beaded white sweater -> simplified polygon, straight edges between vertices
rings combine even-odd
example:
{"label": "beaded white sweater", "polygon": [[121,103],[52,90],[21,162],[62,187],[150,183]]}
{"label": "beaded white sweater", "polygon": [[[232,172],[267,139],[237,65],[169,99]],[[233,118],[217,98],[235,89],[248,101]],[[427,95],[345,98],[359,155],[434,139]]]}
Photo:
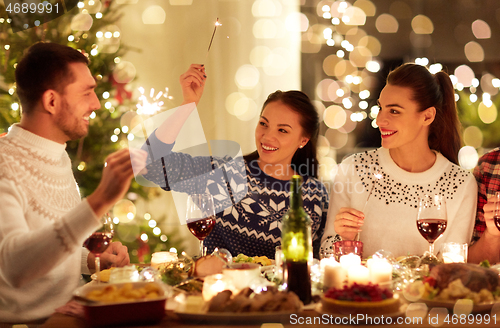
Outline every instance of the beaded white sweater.
{"label": "beaded white sweater", "polygon": [[[365,212],[364,224],[361,228],[360,239],[363,243],[363,257],[368,257],[380,250],[390,251],[394,256],[421,255],[428,249],[428,243],[418,231],[416,222],[418,209],[418,197],[427,194],[440,194],[445,195],[448,221],[445,233],[435,242],[435,254],[440,251],[444,242],[468,243],[471,239],[476,211],[477,185],[472,174],[447,160],[442,154],[436,152],[436,161],[430,169],[419,173],[411,173],[400,168],[392,159],[388,149],[380,148],[374,150],[355,154],[344,160],[339,167],[330,196],[331,200],[322,245],[322,250],[328,250],[332,245],[336,233],[334,227],[335,216],[342,207],[349,207]],[[383,175],[379,181],[373,176],[376,171]],[[367,197],[374,185],[370,198]]]}
{"label": "beaded white sweater", "polygon": [[86,200],[81,201],[77,186],[72,171],[70,159],[65,150],[66,146],[41,137],[25,130],[18,125],[13,125],[9,133],[0,139],[0,322],[23,322],[41,319],[50,316],[56,308],[66,303],[79,283],[81,267],[85,262],[83,258],[82,245],[87,236],[99,227],[99,221]]}

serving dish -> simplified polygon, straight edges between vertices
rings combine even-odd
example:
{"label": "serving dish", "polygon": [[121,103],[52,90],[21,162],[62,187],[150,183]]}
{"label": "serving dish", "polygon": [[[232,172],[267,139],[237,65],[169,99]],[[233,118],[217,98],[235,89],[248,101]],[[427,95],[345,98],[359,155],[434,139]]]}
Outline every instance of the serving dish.
{"label": "serving dish", "polygon": [[158,322],[165,316],[165,309],[168,292],[163,283],[149,282],[132,282],[133,289],[138,289],[143,287],[147,284],[154,284],[158,287],[160,296],[158,298],[121,302],[109,303],[87,300],[87,295],[92,291],[100,290],[112,286],[119,288],[128,283],[106,284],[87,284],[75,290],[73,294],[76,300],[83,305],[85,317],[88,323],[92,326],[102,327],[103,326],[129,325],[138,324],[153,324]]}

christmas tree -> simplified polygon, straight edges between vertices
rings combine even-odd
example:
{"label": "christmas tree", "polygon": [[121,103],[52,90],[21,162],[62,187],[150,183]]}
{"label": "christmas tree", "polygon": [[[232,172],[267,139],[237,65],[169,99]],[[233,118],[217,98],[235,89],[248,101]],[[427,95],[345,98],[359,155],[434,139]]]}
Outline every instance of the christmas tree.
{"label": "christmas tree", "polygon": [[[87,0],[78,2],[74,0],[61,1],[39,2],[46,5],[51,4],[65,10],[58,17],[47,15],[34,15],[15,16],[14,8],[10,2],[6,5],[0,0],[0,77],[0,134],[5,134],[10,126],[20,120],[21,109],[19,100],[15,91],[15,68],[25,49],[37,42],[51,42],[68,45],[80,51],[90,59],[89,69],[98,82],[95,91],[101,102],[102,108],[92,114],[88,135],[80,140],[68,142],[66,149],[72,160],[74,173],[83,198],[95,190],[100,180],[105,159],[110,153],[128,145],[128,141],[132,136],[128,133],[128,127],[123,121],[126,113],[133,113],[137,102],[133,98],[128,84],[133,79],[120,66],[121,56],[131,49],[120,42],[121,35],[117,23],[121,17],[120,6],[112,1]],[[126,240],[120,240],[131,249],[131,262],[148,261],[151,251],[168,250],[173,247],[180,251],[181,241],[161,233],[155,223],[167,218],[156,219],[154,225],[148,222],[151,218],[151,214],[145,213],[146,220],[140,219],[124,224],[117,224],[117,235],[127,235]],[[156,188],[148,188],[141,186],[133,179],[128,197],[133,200],[140,198],[147,198],[158,192]],[[114,212],[123,212],[123,210],[115,207]],[[121,202],[118,207],[125,206]],[[125,207],[130,206],[130,200]],[[171,235],[177,235],[174,230]]]}

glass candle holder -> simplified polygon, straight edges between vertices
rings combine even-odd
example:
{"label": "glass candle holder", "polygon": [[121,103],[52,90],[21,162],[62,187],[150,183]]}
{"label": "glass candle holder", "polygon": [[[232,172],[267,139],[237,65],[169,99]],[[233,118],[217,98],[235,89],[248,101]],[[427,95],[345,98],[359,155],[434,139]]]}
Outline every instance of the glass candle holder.
{"label": "glass candle holder", "polygon": [[448,242],[443,244],[442,252],[441,253],[442,259],[444,263],[466,263],[467,261],[468,246],[465,242],[464,244],[452,242]]}

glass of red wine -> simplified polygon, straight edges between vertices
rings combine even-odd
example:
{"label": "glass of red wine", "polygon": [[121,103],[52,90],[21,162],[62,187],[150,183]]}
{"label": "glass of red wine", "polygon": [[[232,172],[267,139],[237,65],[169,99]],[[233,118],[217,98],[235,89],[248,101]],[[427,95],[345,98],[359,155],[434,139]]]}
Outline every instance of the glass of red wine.
{"label": "glass of red wine", "polygon": [[114,234],[114,230],[112,218],[107,214],[101,218],[102,227],[100,228],[90,235],[84,243],[84,245],[90,252],[94,254],[95,258],[96,281],[100,284],[100,256],[108,247],[112,240]]}
{"label": "glass of red wine", "polygon": [[200,243],[200,256],[206,255],[203,243],[204,239],[208,236],[213,229],[216,222],[214,201],[211,194],[192,194],[188,196],[186,218],[187,227],[194,236],[197,237]]}
{"label": "glass of red wine", "polygon": [[499,231],[500,229],[500,191],[496,191],[495,194],[495,203],[494,220],[495,225]]}
{"label": "glass of red wine", "polygon": [[447,214],[445,197],[441,195],[435,194],[433,195],[425,195],[419,199],[419,205],[417,219],[417,227],[420,233],[429,243],[429,251],[425,255],[432,258],[435,258],[434,251],[434,242],[442,236],[447,226]]}

